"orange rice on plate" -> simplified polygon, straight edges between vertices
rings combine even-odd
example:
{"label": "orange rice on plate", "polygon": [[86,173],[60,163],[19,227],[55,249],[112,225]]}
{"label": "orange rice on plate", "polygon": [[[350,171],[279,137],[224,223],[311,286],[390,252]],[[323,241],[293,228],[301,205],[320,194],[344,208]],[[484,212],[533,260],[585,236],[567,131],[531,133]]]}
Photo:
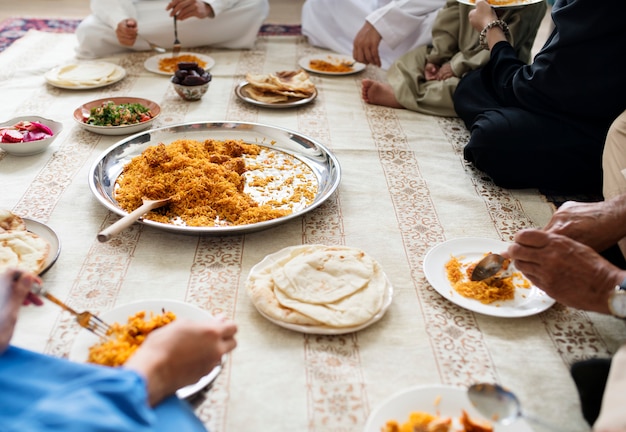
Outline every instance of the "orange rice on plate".
{"label": "orange rice on plate", "polygon": [[442,417],[421,411],[415,411],[410,413],[407,421],[402,423],[396,420],[390,420],[386,422],[385,426],[381,428],[381,432],[447,432],[451,431],[460,432],[493,432],[493,427],[489,422],[472,418],[463,409],[461,415],[458,419],[461,429],[453,427],[453,419],[450,417]]}
{"label": "orange rice on plate", "polygon": [[332,62],[319,59],[314,59],[309,61],[309,66],[310,68],[317,71],[338,73],[351,72],[353,69],[352,64],[344,61]]}
{"label": "orange rice on plate", "polygon": [[178,63],[183,62],[193,62],[197,63],[199,67],[204,68],[207,63],[202,60],[198,57],[193,55],[184,54],[179,56],[173,57],[164,57],[159,59],[158,65],[158,69],[163,72],[170,73],[174,74],[177,68]]}
{"label": "orange rice on plate", "polygon": [[113,323],[108,333],[111,337],[107,340],[94,345],[89,348],[88,362],[106,366],[116,367],[124,364],[143,342],[149,333],[156,329],[164,326],[175,320],[176,316],[173,312],[165,311],[161,314],[150,314],[150,318],[146,320],[146,311],[140,311],[134,315],[130,316],[126,324]]}
{"label": "orange rice on plate", "polygon": [[445,266],[448,279],[457,293],[465,297],[477,300],[484,304],[489,304],[499,301],[512,300],[515,296],[515,292],[517,288],[530,288],[531,284],[519,272],[515,272],[509,276],[503,277],[493,277],[480,281],[471,281],[470,276],[477,262],[467,265],[463,265],[457,257],[452,256]]}

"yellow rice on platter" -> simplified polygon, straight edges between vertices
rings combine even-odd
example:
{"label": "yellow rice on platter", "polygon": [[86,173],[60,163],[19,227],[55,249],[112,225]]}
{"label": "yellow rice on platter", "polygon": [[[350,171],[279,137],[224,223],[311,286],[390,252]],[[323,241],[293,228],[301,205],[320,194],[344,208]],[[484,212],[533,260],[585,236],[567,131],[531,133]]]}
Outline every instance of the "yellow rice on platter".
{"label": "yellow rice on platter", "polygon": [[161,314],[150,314],[150,318],[146,320],[146,311],[140,311],[134,315],[130,316],[126,324],[112,323],[108,335],[111,337],[105,341],[94,345],[89,348],[88,362],[106,366],[116,367],[124,364],[143,342],[149,333],[158,328],[165,326],[175,320],[176,316],[173,312],[165,311]]}
{"label": "yellow rice on platter", "polygon": [[445,267],[448,279],[457,293],[465,297],[477,300],[484,304],[490,304],[499,301],[511,300],[515,298],[515,294],[516,288],[531,288],[530,282],[522,276],[519,272],[515,272],[509,276],[503,277],[494,277],[479,281],[473,281],[469,278],[477,262],[464,266],[457,257],[451,256],[450,260],[446,263]]}
{"label": "yellow rice on platter", "polygon": [[167,144],[161,143],[146,149],[127,164],[117,180],[115,198],[121,208],[128,212],[133,211],[142,204],[142,198],[153,199],[162,199],[171,197],[171,202],[164,207],[149,212],[144,218],[157,222],[193,226],[243,225],[274,219],[292,213],[290,209],[277,209],[268,204],[259,204],[248,194],[244,192],[246,166],[243,155],[258,155],[263,147],[236,140],[210,140],[201,141],[181,139]]}

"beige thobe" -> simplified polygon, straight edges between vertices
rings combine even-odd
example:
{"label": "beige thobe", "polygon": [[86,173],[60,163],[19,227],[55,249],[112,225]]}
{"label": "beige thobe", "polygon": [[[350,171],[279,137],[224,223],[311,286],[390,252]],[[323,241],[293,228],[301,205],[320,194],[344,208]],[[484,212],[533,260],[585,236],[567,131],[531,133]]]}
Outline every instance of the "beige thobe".
{"label": "beige thobe", "polygon": [[[452,96],[461,77],[470,71],[479,68],[489,60],[489,51],[482,49],[479,44],[479,34],[469,23],[468,14],[474,7],[462,4],[455,0],[448,0],[444,8],[440,10],[434,23],[432,33],[433,38],[432,46],[420,46],[400,57],[390,68],[387,75],[388,80],[393,88],[397,100],[407,109],[427,114],[443,116],[456,116]],[[547,9],[544,1],[520,8],[507,8],[501,17],[509,26],[511,34],[510,42],[514,45],[520,59],[528,63],[536,34]],[[442,81],[426,81],[424,73],[426,61],[439,65],[450,63],[455,76]]]}

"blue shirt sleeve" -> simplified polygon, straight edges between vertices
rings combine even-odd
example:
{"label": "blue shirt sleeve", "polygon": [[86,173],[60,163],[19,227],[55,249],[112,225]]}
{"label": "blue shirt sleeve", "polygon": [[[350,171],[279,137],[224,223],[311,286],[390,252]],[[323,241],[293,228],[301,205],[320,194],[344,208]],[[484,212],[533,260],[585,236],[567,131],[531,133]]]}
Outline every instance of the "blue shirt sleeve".
{"label": "blue shirt sleeve", "polygon": [[206,430],[187,403],[173,396],[153,408],[148,405],[145,382],[142,377],[133,371],[77,363],[32,352],[14,347],[10,347],[0,358],[0,430],[9,432],[26,431],[50,432],[54,431],[73,432],[148,432],[172,431],[183,432],[201,432]]}

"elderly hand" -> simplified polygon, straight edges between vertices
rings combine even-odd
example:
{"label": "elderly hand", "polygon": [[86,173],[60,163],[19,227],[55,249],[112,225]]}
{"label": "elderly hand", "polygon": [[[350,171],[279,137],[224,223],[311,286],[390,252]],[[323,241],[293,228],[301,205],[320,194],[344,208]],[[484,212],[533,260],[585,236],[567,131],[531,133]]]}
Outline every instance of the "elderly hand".
{"label": "elderly hand", "polygon": [[237,347],[234,336],[238,328],[232,321],[216,318],[206,322],[195,322],[183,319],[177,319],[171,323],[152,332],[135,353],[125,364],[125,368],[135,370],[145,377],[147,382],[149,402],[153,406],[166,397],[173,394],[180,388],[196,382],[221,362],[222,356]]}
{"label": "elderly hand", "polygon": [[169,4],[167,5],[166,10],[170,11],[170,17],[176,16],[178,20],[182,21],[189,18],[194,17],[201,19],[214,17],[214,10],[209,4],[199,0],[171,0]]}
{"label": "elderly hand", "polygon": [[41,305],[42,301],[36,296],[29,292],[35,283],[41,283],[41,280],[35,275],[15,270],[9,270],[0,276],[0,354],[5,351],[9,344],[13,334],[18,315],[21,305],[34,304]]}
{"label": "elderly hand", "polygon": [[481,31],[491,22],[498,19],[497,14],[488,2],[484,0],[476,0],[476,5],[475,9],[471,10],[468,15],[470,23],[475,30],[479,32]]}
{"label": "elderly hand", "polygon": [[366,64],[373,64],[380,67],[381,63],[379,53],[379,45],[382,39],[382,37],[372,24],[366,21],[355,37],[353,45],[353,56],[356,61]]}
{"label": "elderly hand", "polygon": [[549,232],[564,235],[584,244],[600,252],[615,244],[626,235],[626,210],[622,200],[614,200],[590,203],[572,202],[566,202],[554,213],[551,219],[544,229]]}
{"label": "elderly hand", "polygon": [[562,304],[580,309],[609,314],[608,303],[608,296],[613,289],[625,279],[626,273],[610,263],[589,247],[565,236],[541,230],[530,229],[518,232],[515,236],[515,242],[503,255],[514,260],[515,266],[535,285],[543,290],[550,296]]}
{"label": "elderly hand", "polygon": [[126,19],[119,22],[116,28],[116,35],[121,45],[126,46],[133,46],[137,38],[138,33],[137,24],[136,20],[132,19]]}

